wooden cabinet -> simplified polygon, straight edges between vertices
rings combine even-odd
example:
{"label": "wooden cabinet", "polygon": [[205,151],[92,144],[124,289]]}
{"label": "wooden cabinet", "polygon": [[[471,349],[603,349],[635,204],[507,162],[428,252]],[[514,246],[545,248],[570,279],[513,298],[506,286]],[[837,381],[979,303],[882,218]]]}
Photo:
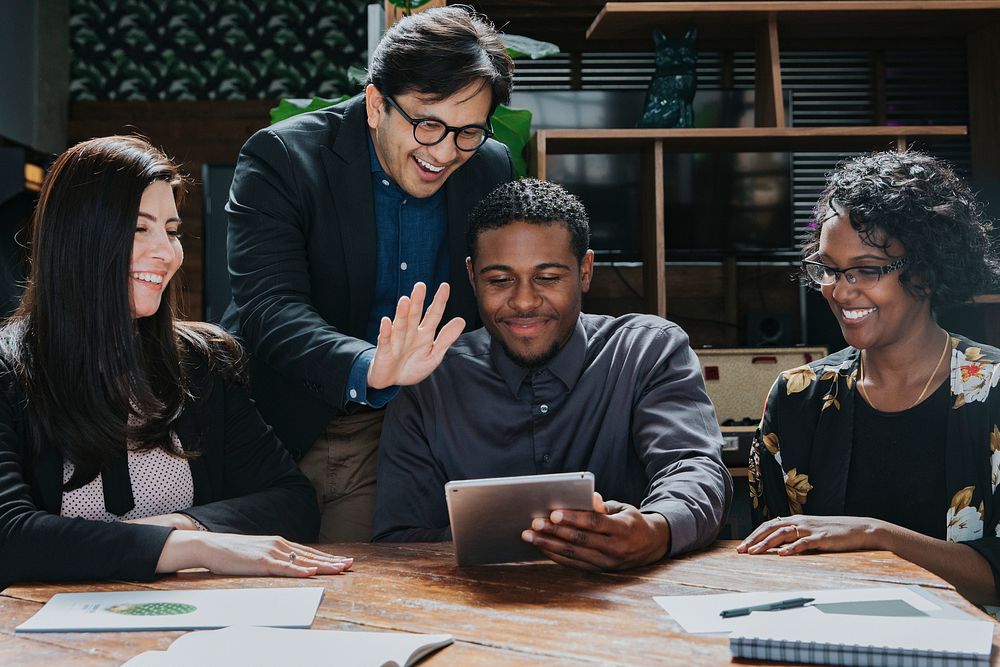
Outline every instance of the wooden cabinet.
{"label": "wooden cabinet", "polygon": [[[913,140],[973,135],[973,172],[980,177],[1000,179],[1000,58],[997,51],[1000,40],[1000,0],[901,1],[897,0],[747,1],[729,2],[607,2],[587,31],[588,41],[632,39],[647,45],[652,27],[660,27],[672,34],[681,34],[687,26],[697,25],[699,48],[725,50],[754,49],[756,62],[755,128],[644,129],[624,128],[537,131],[529,147],[531,170],[537,177],[545,179],[547,155],[630,152],[642,155],[642,247],[644,295],[648,312],[666,316],[664,224],[670,224],[664,201],[664,153],[669,152],[720,152],[852,150],[861,151],[905,147]],[[970,126],[952,126],[788,127],[784,112],[779,48],[812,49],[862,48],[870,50],[937,43],[963,41],[969,50]]]}

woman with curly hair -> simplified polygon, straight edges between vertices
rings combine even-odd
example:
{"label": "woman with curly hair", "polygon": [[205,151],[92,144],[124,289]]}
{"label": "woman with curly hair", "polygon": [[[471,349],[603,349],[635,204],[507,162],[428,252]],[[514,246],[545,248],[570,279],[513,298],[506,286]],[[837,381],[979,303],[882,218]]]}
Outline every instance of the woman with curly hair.
{"label": "woman with curly hair", "polygon": [[291,576],[339,573],[349,568],[352,560],[328,555],[297,542],[314,540],[320,520],[313,489],[258,414],[241,381],[239,345],[228,335],[212,325],[173,320],[170,287],[183,259],[176,202],[182,193],[182,180],[174,163],[141,138],[114,136],[82,142],[60,155],[47,174],[33,222],[31,277],[16,314],[0,329],[0,588],[19,581],[123,579],[142,580],[183,568],[204,567],[216,573]]}
{"label": "woman with curly hair", "polygon": [[817,221],[802,262],[803,274],[826,298],[850,347],[808,365],[781,373],[772,387],[751,452],[749,485],[757,529],[738,546],[740,553],[792,555],[807,551],[888,550],[949,580],[965,597],[978,602],[995,602],[1000,585],[1000,494],[1000,388],[1000,351],[945,331],[934,318],[938,307],[967,300],[996,286],[1000,267],[987,235],[989,227],[970,189],[947,165],[921,152],[911,151],[869,154],[845,162],[832,174],[816,208]]}

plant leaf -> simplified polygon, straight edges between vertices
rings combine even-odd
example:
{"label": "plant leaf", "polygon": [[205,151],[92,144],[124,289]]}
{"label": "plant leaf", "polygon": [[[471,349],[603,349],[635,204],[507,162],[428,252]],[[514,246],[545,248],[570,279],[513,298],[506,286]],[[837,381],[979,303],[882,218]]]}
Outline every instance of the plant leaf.
{"label": "plant leaf", "polygon": [[344,95],[339,98],[333,99],[314,97],[310,100],[302,99],[281,99],[278,105],[270,110],[271,124],[275,123],[305,112],[312,111],[335,105],[345,100],[349,99],[349,95]]}
{"label": "plant leaf", "polygon": [[362,86],[367,79],[368,74],[367,70],[356,65],[351,65],[347,71],[347,78],[350,83]]}
{"label": "plant leaf", "polygon": [[558,46],[552,43],[537,40],[527,37],[519,35],[512,35],[502,34],[501,38],[507,49],[509,55],[513,58],[519,58],[528,57],[533,60],[558,54],[560,50]]}
{"label": "plant leaf", "polygon": [[417,9],[431,0],[389,0],[390,4],[401,9],[408,10]]}
{"label": "plant leaf", "polygon": [[494,131],[494,138],[504,144],[510,149],[516,173],[520,177],[527,176],[527,165],[524,155],[525,149],[531,137],[531,125],[532,115],[529,110],[521,109],[513,109],[499,104],[491,119],[491,123]]}

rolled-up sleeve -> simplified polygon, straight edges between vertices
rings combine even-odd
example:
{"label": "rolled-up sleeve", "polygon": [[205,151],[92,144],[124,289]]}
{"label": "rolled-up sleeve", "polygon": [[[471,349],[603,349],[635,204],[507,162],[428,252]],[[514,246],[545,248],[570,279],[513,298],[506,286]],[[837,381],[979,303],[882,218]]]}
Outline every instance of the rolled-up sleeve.
{"label": "rolled-up sleeve", "polygon": [[673,556],[712,543],[716,538],[732,499],[732,479],[721,457],[722,438],[714,408],[706,392],[698,360],[688,343],[687,335],[676,326],[662,329],[656,340],[659,349],[632,414],[632,439],[650,480],[649,491],[640,508],[644,512],[657,512],[665,517],[670,526],[671,540],[669,555]]}

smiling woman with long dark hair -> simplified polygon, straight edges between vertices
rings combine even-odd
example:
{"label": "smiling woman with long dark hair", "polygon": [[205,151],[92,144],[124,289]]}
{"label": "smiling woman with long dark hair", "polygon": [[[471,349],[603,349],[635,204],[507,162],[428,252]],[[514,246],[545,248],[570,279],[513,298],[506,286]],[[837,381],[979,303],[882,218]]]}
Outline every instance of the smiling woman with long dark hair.
{"label": "smiling woman with long dark hair", "polygon": [[171,287],[183,259],[177,202],[183,194],[183,179],[170,159],[138,137],[112,136],[76,144],[56,160],[45,181],[33,222],[30,278],[18,309],[0,331],[0,586],[24,580],[141,579],[187,567],[206,567],[217,573],[298,576],[339,573],[352,563],[294,542],[315,539],[319,516],[312,488],[257,413],[243,385],[240,347],[228,334],[211,325],[174,320]]}

